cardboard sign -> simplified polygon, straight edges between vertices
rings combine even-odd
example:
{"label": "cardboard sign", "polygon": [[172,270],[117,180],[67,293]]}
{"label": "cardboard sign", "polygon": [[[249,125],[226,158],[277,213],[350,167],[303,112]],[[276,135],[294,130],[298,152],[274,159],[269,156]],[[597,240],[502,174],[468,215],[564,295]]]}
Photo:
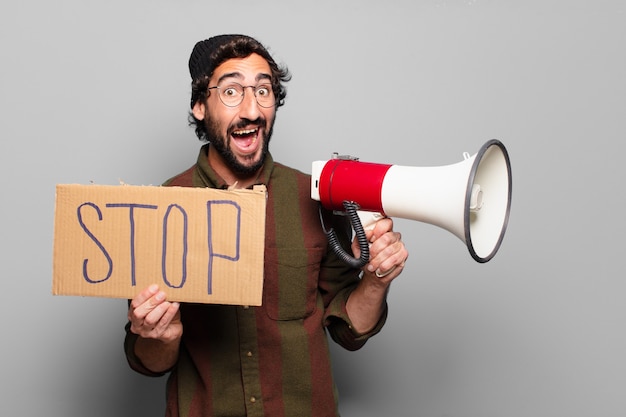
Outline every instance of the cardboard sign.
{"label": "cardboard sign", "polygon": [[170,301],[259,306],[262,299],[266,197],[266,188],[260,185],[253,190],[221,190],[202,188],[121,185],[115,186],[60,184],[56,188],[53,270],[53,294],[122,298],[130,299],[152,283],[157,283],[166,293]]}

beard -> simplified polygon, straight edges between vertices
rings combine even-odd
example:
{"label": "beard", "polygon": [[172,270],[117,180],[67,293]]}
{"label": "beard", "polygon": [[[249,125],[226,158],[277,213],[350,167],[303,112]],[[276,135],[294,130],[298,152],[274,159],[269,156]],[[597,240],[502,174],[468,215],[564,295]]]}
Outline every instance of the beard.
{"label": "beard", "polygon": [[263,137],[260,138],[263,142],[261,155],[257,161],[254,161],[255,155],[247,156],[244,163],[238,160],[228,145],[229,140],[220,133],[220,128],[218,124],[215,120],[211,119],[210,115],[206,111],[204,121],[206,130],[205,134],[205,138],[225,161],[232,171],[241,175],[251,175],[257,172],[263,165],[269,150],[269,144],[273,131],[274,120],[268,127],[265,119],[260,118],[253,122],[244,120],[237,125],[230,127],[234,129],[246,127],[252,124],[261,127],[265,126]]}

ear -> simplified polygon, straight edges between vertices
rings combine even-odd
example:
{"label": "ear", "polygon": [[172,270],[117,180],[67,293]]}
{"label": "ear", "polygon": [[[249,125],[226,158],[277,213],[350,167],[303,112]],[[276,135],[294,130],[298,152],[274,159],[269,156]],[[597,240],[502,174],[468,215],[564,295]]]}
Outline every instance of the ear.
{"label": "ear", "polygon": [[195,118],[199,120],[204,120],[205,116],[205,104],[200,101],[196,101],[192,109],[192,112]]}

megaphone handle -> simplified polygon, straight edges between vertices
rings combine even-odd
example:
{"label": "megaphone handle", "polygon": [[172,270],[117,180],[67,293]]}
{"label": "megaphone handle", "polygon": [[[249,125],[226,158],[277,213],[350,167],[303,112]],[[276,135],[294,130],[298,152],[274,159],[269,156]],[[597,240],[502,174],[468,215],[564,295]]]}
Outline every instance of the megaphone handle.
{"label": "megaphone handle", "polygon": [[355,202],[344,201],[343,204],[349,217],[351,225],[355,232],[360,250],[360,256],[358,259],[346,252],[339,242],[334,229],[327,231],[325,227],[321,214],[321,206],[320,209],[320,217],[323,229],[327,236],[331,250],[344,262],[354,268],[359,269],[363,267],[369,260],[369,244],[365,235],[365,232],[357,213],[358,207]]}

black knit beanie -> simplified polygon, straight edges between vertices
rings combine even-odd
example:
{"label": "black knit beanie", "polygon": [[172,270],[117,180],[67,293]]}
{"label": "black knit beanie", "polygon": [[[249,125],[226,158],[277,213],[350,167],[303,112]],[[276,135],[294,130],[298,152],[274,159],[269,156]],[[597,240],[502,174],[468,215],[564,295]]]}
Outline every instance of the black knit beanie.
{"label": "black knit beanie", "polygon": [[209,76],[221,62],[215,62],[217,57],[216,52],[223,46],[237,38],[248,38],[244,35],[238,35],[229,34],[225,35],[218,35],[202,41],[197,42],[192,51],[189,61],[189,69],[192,80],[194,81],[203,76]]}

